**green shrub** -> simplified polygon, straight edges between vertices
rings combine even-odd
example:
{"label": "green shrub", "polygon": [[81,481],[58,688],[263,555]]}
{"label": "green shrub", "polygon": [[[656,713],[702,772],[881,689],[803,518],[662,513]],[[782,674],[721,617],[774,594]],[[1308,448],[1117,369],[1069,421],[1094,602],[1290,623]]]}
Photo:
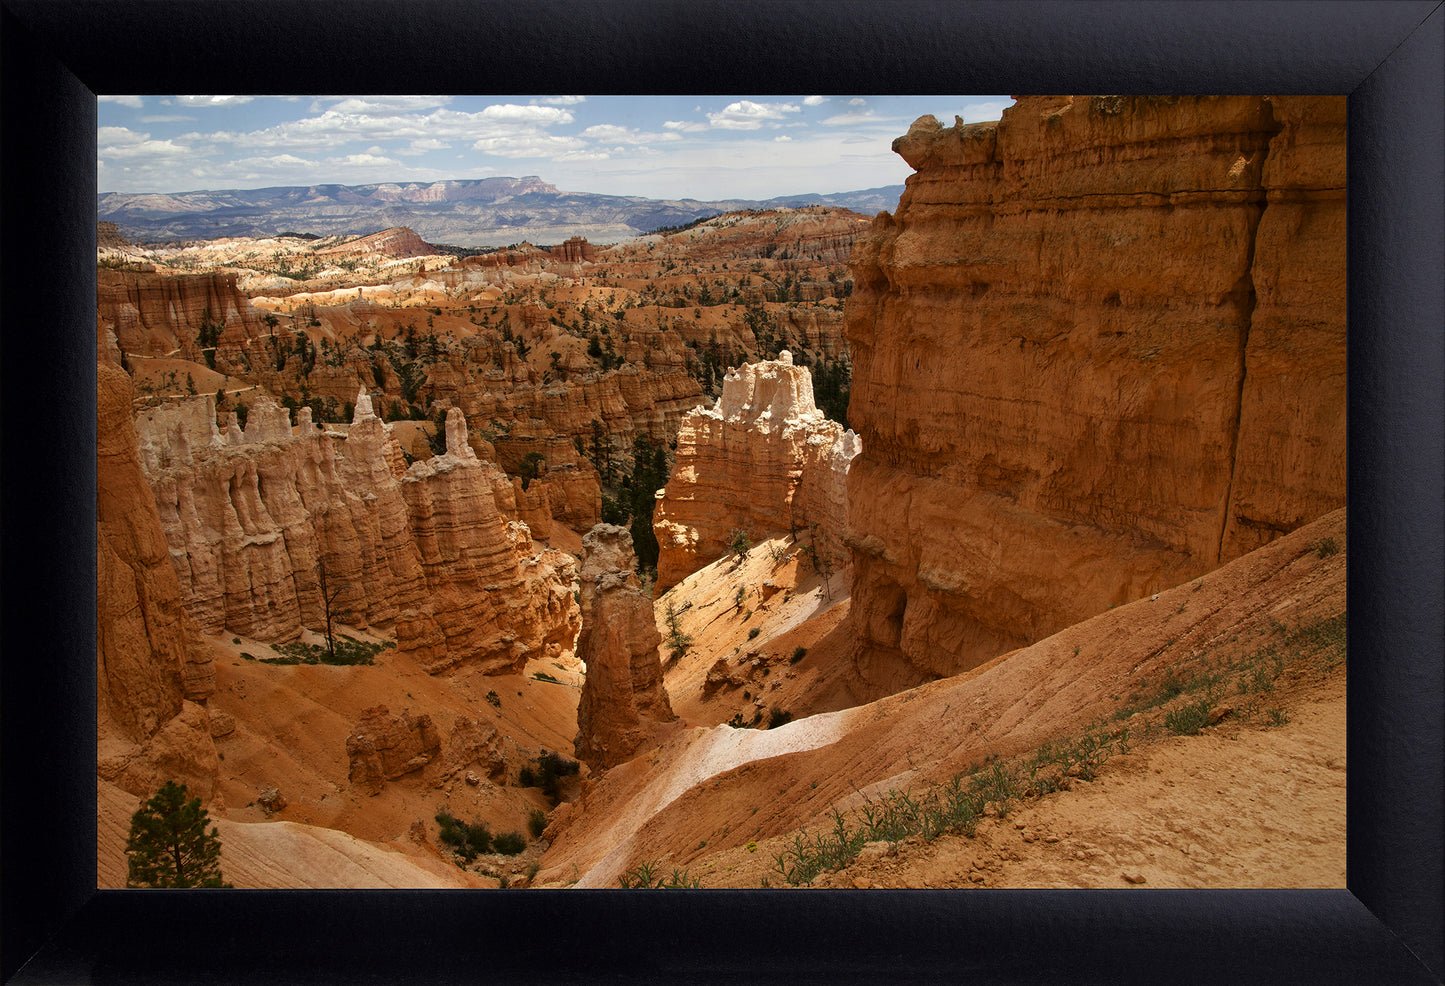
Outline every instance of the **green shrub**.
{"label": "green shrub", "polygon": [[680,871],[674,868],[668,877],[662,877],[656,863],[643,862],[619,877],[619,886],[624,889],[701,889],[700,879],[691,877],[687,870]]}
{"label": "green shrub", "polygon": [[1207,698],[1184,706],[1165,715],[1165,723],[1168,729],[1177,735],[1194,735],[1209,724],[1211,701]]}
{"label": "green shrub", "polygon": [[1323,559],[1338,553],[1340,549],[1338,543],[1334,537],[1325,537],[1313,543],[1310,547],[1319,558]]}
{"label": "green shrub", "polygon": [[519,773],[519,784],[524,787],[540,787],[554,804],[561,798],[560,786],[563,778],[577,774],[580,768],[578,762],[569,759],[555,752],[543,750],[535,760],[535,766],[524,766]]}
{"label": "green shrub", "polygon": [[728,548],[740,558],[745,556],[752,546],[750,532],[745,529],[734,529],[729,532],[728,539]]}
{"label": "green shrub", "polygon": [[503,855],[516,855],[522,852],[526,846],[526,839],[519,833],[514,831],[497,835],[492,840],[492,847],[494,851]]}
{"label": "green shrub", "polygon": [[273,644],[272,649],[283,656],[276,658],[261,658],[262,663],[281,665],[316,665],[320,664],[340,666],[371,665],[376,654],[390,645],[367,643],[344,635],[334,638],[334,654],[324,645],[297,641],[285,644]]}
{"label": "green shrub", "polygon": [[751,640],[755,639],[760,634],[761,630],[759,627],[754,627],[749,630],[748,635],[748,639]]}
{"label": "green shrub", "polygon": [[799,646],[795,648],[790,659],[790,664],[795,664],[801,661],[807,654],[807,647]]}
{"label": "green shrub", "polygon": [[772,729],[783,725],[792,720],[792,714],[788,711],[774,705],[770,711],[767,729]]}
{"label": "green shrub", "polygon": [[546,814],[540,809],[533,808],[529,814],[528,823],[528,829],[533,838],[540,838],[546,828],[547,822]]}
{"label": "green shrub", "polygon": [[490,852],[492,844],[492,837],[486,824],[478,821],[467,823],[457,819],[445,810],[441,810],[434,816],[440,828],[439,837],[443,844],[451,849],[466,862],[471,862],[478,854]]}

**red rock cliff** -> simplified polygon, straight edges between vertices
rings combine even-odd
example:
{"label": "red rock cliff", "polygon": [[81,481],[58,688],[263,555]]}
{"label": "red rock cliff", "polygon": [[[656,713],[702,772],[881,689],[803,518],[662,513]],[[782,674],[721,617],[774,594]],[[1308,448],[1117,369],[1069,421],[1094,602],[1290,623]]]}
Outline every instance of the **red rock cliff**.
{"label": "red rock cliff", "polygon": [[855,366],[849,420],[864,441],[849,478],[849,520],[855,565],[852,603],[862,671],[897,684],[957,672],[1108,608],[1201,574],[1343,504],[1345,495],[1344,100],[1338,97],[1022,97],[995,123],[941,127],[931,116],[919,119],[893,147],[914,169],[895,215],[881,214],[853,254],[855,285],[845,326]]}
{"label": "red rock cliff", "polygon": [[172,566],[164,533],[142,471],[130,419],[131,389],[128,377],[117,367],[102,363],[97,366],[97,636],[98,774],[134,794],[148,796],[166,780],[183,781],[192,793],[210,800],[219,768],[204,703],[216,687],[210,653],[183,609],[181,589]]}
{"label": "red rock cliff", "polygon": [[235,274],[166,275],[134,271],[99,269],[97,273],[97,306],[98,334],[103,340],[107,329],[115,333],[121,349],[129,354],[159,356],[179,349],[184,357],[201,362],[202,356],[197,337],[207,311],[212,321],[224,327],[219,339],[230,343],[257,337],[269,331],[262,321],[262,315],[239,290]]}

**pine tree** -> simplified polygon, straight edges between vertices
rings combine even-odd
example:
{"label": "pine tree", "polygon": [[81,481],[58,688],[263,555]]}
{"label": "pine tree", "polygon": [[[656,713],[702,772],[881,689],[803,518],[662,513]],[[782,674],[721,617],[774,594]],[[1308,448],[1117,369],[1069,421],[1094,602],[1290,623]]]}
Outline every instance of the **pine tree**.
{"label": "pine tree", "polygon": [[213,827],[207,832],[208,815],[198,798],[186,799],[186,786],[168,780],[152,798],[144,802],[133,816],[126,846],[129,867],[127,887],[176,888],[222,888],[231,886],[221,880],[219,831]]}

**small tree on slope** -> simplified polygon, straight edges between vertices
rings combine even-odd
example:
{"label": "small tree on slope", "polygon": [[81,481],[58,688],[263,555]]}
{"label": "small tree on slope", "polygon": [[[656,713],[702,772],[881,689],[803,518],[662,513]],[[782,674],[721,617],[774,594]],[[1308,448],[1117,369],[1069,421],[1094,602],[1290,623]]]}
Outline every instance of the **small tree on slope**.
{"label": "small tree on slope", "polygon": [[220,843],[217,829],[213,827],[207,832],[208,815],[198,798],[186,799],[186,786],[168,780],[152,798],[144,802],[133,816],[126,846],[128,861],[127,887],[176,888],[221,888],[231,886],[222,881],[220,866]]}

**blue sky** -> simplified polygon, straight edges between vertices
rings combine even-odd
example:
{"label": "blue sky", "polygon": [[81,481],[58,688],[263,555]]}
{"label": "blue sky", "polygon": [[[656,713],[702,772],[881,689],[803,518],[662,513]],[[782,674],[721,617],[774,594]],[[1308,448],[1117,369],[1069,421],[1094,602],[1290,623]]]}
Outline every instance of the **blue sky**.
{"label": "blue sky", "polygon": [[330,183],[348,184],[537,175],[563,190],[660,198],[759,198],[815,192],[828,193],[902,183],[912,171],[889,147],[919,115],[932,114],[943,123],[995,120],[1012,101],[1008,96],[302,96],[107,96],[98,97],[99,191],[166,192]]}

